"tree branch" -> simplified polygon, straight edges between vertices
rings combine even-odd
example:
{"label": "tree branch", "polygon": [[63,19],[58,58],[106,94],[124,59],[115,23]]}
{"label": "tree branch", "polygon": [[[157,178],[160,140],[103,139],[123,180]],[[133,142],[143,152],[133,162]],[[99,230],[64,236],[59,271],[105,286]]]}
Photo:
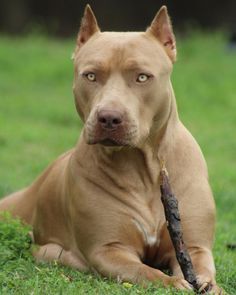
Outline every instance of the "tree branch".
{"label": "tree branch", "polygon": [[165,215],[167,222],[167,227],[175,250],[176,256],[182,271],[185,279],[192,285],[195,291],[198,291],[200,287],[198,284],[190,256],[184,243],[180,216],[178,208],[178,202],[176,196],[172,192],[167,172],[165,168],[166,167],[162,167],[160,174],[160,181],[161,199],[164,207]]}

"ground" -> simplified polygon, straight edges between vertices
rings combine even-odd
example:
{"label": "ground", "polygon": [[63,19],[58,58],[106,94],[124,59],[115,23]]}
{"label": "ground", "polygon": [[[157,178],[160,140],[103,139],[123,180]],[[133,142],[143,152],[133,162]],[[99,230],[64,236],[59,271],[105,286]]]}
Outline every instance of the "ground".
{"label": "ground", "polygon": [[[11,39],[0,35],[0,135],[0,197],[28,185],[57,156],[74,146],[78,138],[82,126],[74,108],[72,92],[73,66],[70,58],[74,47],[74,42],[70,40],[53,40],[45,37],[35,36]],[[193,134],[201,146],[208,164],[210,179],[217,206],[217,226],[214,250],[218,283],[230,294],[236,294],[236,250],[227,249],[227,244],[236,244],[236,158],[235,154],[236,146],[236,88],[235,84],[236,70],[236,52],[227,47],[227,36],[222,33],[189,33],[183,38],[177,38],[178,52],[178,60],[175,66],[172,79],[177,99],[180,117]],[[34,264],[29,251],[29,240],[27,234],[28,229],[23,228],[17,221],[12,221],[0,222],[0,294],[117,294],[182,294],[171,290],[158,289],[153,286],[145,290],[139,287],[128,284],[120,284],[88,274],[84,274],[53,264]]]}

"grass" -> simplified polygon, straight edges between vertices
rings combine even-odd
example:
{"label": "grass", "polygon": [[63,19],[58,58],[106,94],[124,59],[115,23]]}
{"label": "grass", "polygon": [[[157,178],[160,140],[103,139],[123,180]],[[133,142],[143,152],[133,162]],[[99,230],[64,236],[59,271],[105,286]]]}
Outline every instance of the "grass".
{"label": "grass", "polygon": [[[0,103],[0,197],[28,185],[50,162],[63,152],[75,145],[82,128],[73,104],[72,88],[73,70],[70,58],[74,45],[73,41],[58,41],[36,36],[12,39],[0,36],[0,90],[1,94]],[[200,143],[208,163],[210,179],[217,206],[217,230],[214,250],[217,272],[217,282],[230,294],[236,294],[236,251],[228,250],[226,244],[231,243],[236,244],[236,187],[235,183],[236,175],[236,138],[235,134],[236,124],[236,93],[235,79],[236,75],[236,52],[228,51],[223,33],[207,34],[195,33],[179,41],[179,57],[173,73],[173,82],[181,118]],[[19,221],[11,221],[8,216],[7,222],[0,221],[0,294],[7,294],[182,294],[171,290],[157,289],[152,286],[145,291],[140,287],[117,283],[88,274],[84,274],[53,264],[35,264],[29,254],[29,241],[26,229],[20,225]]]}

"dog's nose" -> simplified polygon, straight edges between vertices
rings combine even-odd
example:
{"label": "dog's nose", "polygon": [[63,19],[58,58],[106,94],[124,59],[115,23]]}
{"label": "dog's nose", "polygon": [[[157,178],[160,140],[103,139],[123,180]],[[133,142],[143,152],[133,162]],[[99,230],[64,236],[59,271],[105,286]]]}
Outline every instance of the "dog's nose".
{"label": "dog's nose", "polygon": [[102,110],[98,112],[98,123],[105,129],[115,129],[121,125],[122,123],[122,116],[118,111],[108,110]]}

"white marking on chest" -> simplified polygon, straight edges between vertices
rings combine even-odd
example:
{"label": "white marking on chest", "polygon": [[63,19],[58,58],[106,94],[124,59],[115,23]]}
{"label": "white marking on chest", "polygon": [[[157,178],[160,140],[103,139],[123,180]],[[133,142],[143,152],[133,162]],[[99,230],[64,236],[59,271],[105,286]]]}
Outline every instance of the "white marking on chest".
{"label": "white marking on chest", "polygon": [[159,242],[159,238],[158,240],[156,233],[155,235],[151,234],[145,229],[144,225],[137,220],[135,219],[133,219],[133,221],[139,231],[140,232],[141,232],[144,238],[144,239],[146,246],[153,247],[154,245],[158,246],[160,241]]}
{"label": "white marking on chest", "polygon": [[148,246],[152,247],[152,246],[156,245],[158,241],[156,236],[148,235],[147,238],[147,242]]}

